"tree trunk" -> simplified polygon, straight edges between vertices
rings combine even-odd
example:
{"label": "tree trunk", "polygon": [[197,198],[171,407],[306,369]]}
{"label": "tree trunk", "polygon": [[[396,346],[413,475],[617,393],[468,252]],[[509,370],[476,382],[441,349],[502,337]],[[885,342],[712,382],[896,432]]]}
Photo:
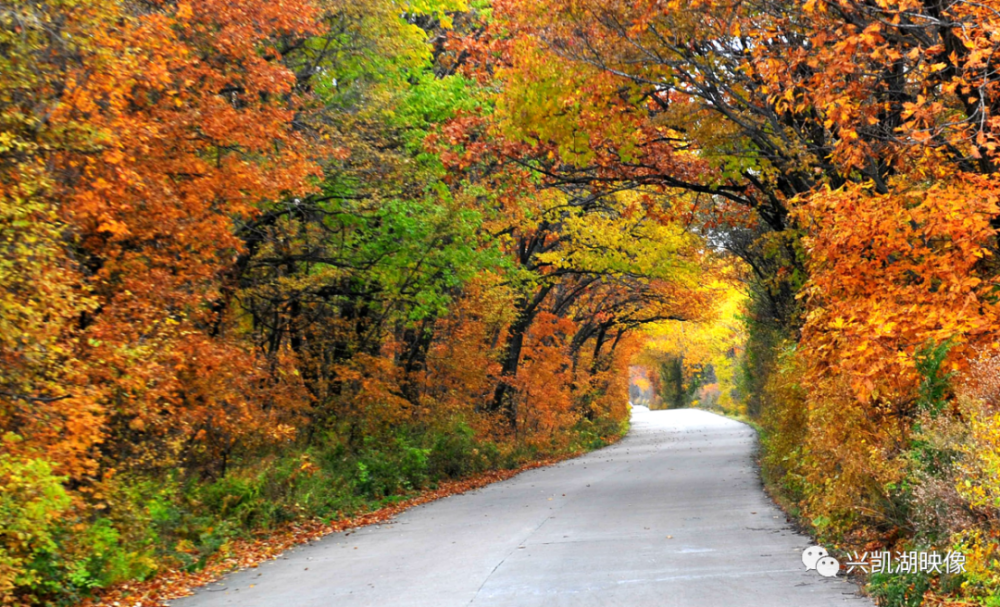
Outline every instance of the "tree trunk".
{"label": "tree trunk", "polygon": [[494,396],[488,410],[493,411],[502,411],[512,429],[516,431],[517,421],[517,415],[516,404],[512,387],[508,382],[516,377],[521,357],[525,335],[540,310],[540,306],[553,287],[548,285],[541,288],[529,302],[526,297],[520,300],[519,313],[517,319],[511,326],[508,332],[508,341],[503,358],[501,376],[495,389]]}

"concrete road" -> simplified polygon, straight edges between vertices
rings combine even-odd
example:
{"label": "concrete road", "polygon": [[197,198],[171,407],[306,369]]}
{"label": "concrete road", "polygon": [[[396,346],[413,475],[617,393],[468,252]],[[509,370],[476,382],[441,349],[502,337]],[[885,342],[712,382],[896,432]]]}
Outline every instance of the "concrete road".
{"label": "concrete road", "polygon": [[752,460],[756,436],[748,426],[699,410],[651,411],[635,408],[631,433],[617,445],[549,468],[538,469],[467,494],[455,496],[409,510],[390,523],[329,536],[255,569],[237,573],[171,605],[179,607],[454,607],[471,605],[489,607],[782,607],[871,606],[870,601],[856,597],[856,587],[842,578],[827,578],[805,571],[800,559],[809,538],[796,533],[764,493]]}

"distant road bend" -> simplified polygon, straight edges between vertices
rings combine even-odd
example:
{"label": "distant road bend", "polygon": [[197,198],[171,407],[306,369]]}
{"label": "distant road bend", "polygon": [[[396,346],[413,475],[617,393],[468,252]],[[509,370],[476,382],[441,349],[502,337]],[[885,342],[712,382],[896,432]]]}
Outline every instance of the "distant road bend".
{"label": "distant road bend", "polygon": [[614,446],[551,467],[529,471],[507,481],[411,509],[387,524],[334,534],[254,569],[235,573],[189,597],[170,603],[177,607],[562,607],[828,607],[848,605],[868,607],[873,603],[856,595],[856,587],[842,578],[825,578],[803,568],[800,555],[810,539],[795,532],[763,492],[753,461],[755,432],[743,424],[700,410],[651,411],[635,407],[630,435]]}

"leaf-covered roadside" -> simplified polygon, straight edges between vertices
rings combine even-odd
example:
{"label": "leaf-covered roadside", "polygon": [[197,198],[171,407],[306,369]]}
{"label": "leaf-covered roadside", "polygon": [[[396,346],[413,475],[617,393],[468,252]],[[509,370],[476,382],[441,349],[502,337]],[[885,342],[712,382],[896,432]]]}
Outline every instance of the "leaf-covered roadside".
{"label": "leaf-covered roadside", "polygon": [[267,561],[277,558],[288,549],[318,540],[327,535],[369,525],[385,523],[410,508],[449,496],[463,493],[505,480],[525,471],[553,464],[559,459],[535,460],[518,468],[485,472],[463,480],[445,481],[437,484],[435,488],[423,490],[415,497],[402,496],[388,501],[389,505],[351,517],[326,522],[319,520],[296,521],[263,533],[263,537],[255,539],[235,539],[207,558],[203,567],[196,571],[171,570],[158,573],[151,581],[123,583],[100,592],[98,596],[80,603],[80,607],[107,605],[128,605],[134,607],[158,607],[168,600],[191,594],[198,587],[219,579],[226,574],[241,569],[254,568]]}

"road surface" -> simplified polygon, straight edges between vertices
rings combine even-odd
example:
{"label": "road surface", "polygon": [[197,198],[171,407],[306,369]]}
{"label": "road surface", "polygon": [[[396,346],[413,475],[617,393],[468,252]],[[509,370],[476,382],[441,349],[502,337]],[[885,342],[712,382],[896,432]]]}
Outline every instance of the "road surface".
{"label": "road surface", "polygon": [[552,467],[529,471],[509,480],[411,509],[389,523],[331,535],[310,545],[299,547],[256,569],[236,573],[172,604],[176,607],[599,607],[818,607],[873,604],[857,596],[855,586],[842,578],[824,578],[801,565],[801,553],[810,539],[795,532],[764,493],[752,459],[756,433],[743,424],[700,410],[651,411],[636,407],[630,434],[616,445]]}

